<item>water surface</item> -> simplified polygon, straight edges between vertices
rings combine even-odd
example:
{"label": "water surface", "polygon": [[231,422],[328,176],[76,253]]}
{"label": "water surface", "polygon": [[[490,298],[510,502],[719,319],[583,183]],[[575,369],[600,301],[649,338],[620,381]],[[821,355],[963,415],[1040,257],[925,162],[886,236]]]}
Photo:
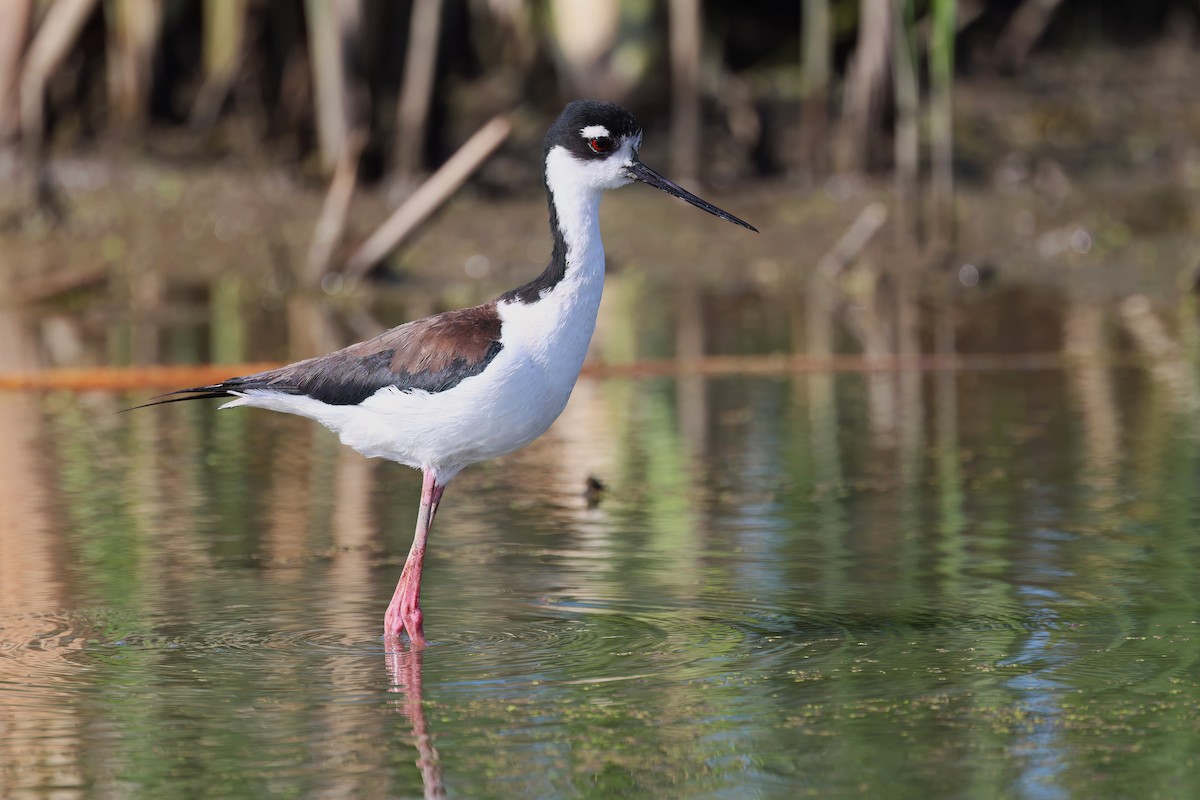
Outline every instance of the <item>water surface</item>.
{"label": "water surface", "polygon": [[[382,614],[408,548],[420,487],[415,471],[362,459],[303,419],[189,403],[120,416],[112,412],[140,398],[101,394],[0,394],[6,464],[0,549],[0,795],[15,798],[130,797],[987,797],[1182,797],[1200,794],[1200,567],[1197,427],[1185,393],[1144,368],[1085,365],[1037,370],[585,379],[550,435],[514,457],[468,469],[449,487],[426,560],[426,650],[386,653],[379,636]],[[596,506],[582,495],[589,474],[607,487]]]}

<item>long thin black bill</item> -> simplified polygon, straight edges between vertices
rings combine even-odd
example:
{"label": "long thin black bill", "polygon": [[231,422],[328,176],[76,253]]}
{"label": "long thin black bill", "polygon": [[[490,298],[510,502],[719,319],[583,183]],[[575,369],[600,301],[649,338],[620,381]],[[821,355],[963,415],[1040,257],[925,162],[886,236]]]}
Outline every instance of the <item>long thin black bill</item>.
{"label": "long thin black bill", "polygon": [[757,228],[698,197],[679,186],[635,159],[630,166],[626,168],[630,177],[682,199],[699,208],[713,215],[751,230],[757,233]]}

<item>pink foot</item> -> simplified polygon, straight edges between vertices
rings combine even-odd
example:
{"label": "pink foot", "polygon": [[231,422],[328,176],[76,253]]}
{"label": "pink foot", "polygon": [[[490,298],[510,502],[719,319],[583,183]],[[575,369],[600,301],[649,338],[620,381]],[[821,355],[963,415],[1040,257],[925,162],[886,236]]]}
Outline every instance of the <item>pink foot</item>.
{"label": "pink foot", "polygon": [[419,600],[426,541],[444,489],[437,484],[432,470],[424,469],[421,504],[412,546],[392,598],[386,611],[384,631],[385,640],[397,639],[406,631],[413,646],[423,646],[425,642],[423,631],[423,615]]}
{"label": "pink foot", "polygon": [[419,605],[419,597],[416,592],[409,588],[403,576],[385,613],[384,639],[399,639],[402,633],[407,632],[410,640],[415,645],[425,645],[423,630],[423,613]]}

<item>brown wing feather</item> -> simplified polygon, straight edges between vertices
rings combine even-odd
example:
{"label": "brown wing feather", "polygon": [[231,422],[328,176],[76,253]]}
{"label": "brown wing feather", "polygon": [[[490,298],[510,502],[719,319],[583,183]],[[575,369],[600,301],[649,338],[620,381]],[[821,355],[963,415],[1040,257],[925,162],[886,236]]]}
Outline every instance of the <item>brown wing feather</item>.
{"label": "brown wing feather", "polygon": [[230,379],[221,383],[169,393],[182,396],[160,402],[228,396],[233,393],[261,389],[306,395],[333,405],[358,404],[384,387],[391,386],[401,390],[444,391],[481,372],[501,350],[501,321],[494,301],[484,305],[442,313],[401,325],[375,337],[332,353],[253,375]]}
{"label": "brown wing feather", "polygon": [[351,346],[342,352],[356,356],[367,356],[386,351],[393,351],[390,363],[390,370],[397,374],[437,373],[452,367],[458,361],[468,368],[487,359],[501,335],[501,324],[494,302],[485,305],[442,313],[408,323],[393,329],[371,340]]}

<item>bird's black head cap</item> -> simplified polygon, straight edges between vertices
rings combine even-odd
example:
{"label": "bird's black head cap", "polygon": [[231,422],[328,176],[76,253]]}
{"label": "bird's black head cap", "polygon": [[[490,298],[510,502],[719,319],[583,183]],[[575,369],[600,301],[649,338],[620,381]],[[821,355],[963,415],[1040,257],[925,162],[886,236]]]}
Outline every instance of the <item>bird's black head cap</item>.
{"label": "bird's black head cap", "polygon": [[544,141],[544,157],[554,146],[562,146],[580,160],[605,158],[616,151],[620,139],[637,135],[641,131],[641,127],[631,113],[616,103],[591,100],[577,100],[569,103],[547,132]]}

